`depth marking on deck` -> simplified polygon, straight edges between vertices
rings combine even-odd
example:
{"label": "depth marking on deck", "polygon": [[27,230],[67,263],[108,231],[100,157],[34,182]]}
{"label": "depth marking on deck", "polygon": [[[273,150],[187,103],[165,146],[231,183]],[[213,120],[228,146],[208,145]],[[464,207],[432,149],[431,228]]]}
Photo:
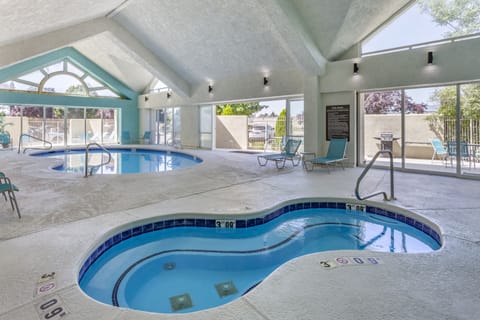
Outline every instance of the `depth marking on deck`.
{"label": "depth marking on deck", "polygon": [[376,265],[383,264],[383,261],[381,259],[374,257],[360,258],[362,257],[338,257],[333,260],[323,260],[319,262],[320,266],[326,269],[332,269],[337,267],[350,266],[363,266]]}

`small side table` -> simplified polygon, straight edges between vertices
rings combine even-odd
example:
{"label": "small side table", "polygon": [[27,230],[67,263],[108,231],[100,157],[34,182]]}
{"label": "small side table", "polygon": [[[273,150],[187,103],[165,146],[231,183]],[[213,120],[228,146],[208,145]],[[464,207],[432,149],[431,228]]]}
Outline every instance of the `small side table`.
{"label": "small side table", "polygon": [[301,152],[301,159],[303,168],[306,169],[305,162],[308,158],[314,158],[316,157],[316,153],[314,152]]}

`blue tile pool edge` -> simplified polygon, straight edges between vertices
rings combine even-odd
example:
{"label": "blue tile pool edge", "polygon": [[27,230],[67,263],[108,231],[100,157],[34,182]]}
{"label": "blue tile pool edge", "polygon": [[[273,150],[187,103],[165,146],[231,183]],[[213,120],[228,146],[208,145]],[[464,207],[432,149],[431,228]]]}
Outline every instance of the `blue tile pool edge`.
{"label": "blue tile pool edge", "polygon": [[[108,150],[122,151],[139,152],[159,152],[169,154],[175,154],[183,156],[187,156],[191,158],[198,163],[202,163],[203,159],[195,155],[189,153],[169,150],[144,147],[120,146],[115,146],[107,145],[106,148]],[[39,151],[30,153],[29,155],[35,157],[40,157],[57,153],[74,152],[85,151],[84,147],[78,146],[80,147],[62,148],[56,148],[51,150],[45,151]],[[98,148],[92,148],[89,150],[98,151],[102,151]]]}
{"label": "blue tile pool edge", "polygon": [[[226,219],[222,216],[215,219],[207,218],[184,217],[175,219],[169,218],[134,226],[116,233],[105,240],[85,259],[78,273],[78,282],[80,282],[86,272],[89,268],[102,254],[113,246],[124,240],[146,233],[164,229],[179,227],[199,227],[216,228],[216,221]],[[282,206],[261,217],[257,217],[238,219],[229,218],[228,220],[235,220],[236,228],[248,228],[264,224],[278,217],[291,211],[315,208],[347,209],[347,203],[343,201],[339,202],[331,201],[307,201],[305,202],[291,203]],[[405,223],[428,235],[436,241],[442,247],[442,238],[433,223],[426,220],[423,222],[413,217],[414,213],[406,214],[395,212],[391,210],[365,204],[367,213],[383,216]],[[360,203],[353,203],[357,205]]]}

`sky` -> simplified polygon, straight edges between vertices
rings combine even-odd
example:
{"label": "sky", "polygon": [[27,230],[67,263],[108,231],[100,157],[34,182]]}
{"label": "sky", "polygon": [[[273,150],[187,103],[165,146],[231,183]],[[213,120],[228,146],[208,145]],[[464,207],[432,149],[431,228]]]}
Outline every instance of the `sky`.
{"label": "sky", "polygon": [[446,27],[442,27],[437,25],[429,14],[422,13],[418,5],[415,4],[406,11],[395,18],[385,27],[362,45],[362,52],[366,53],[379,50],[432,41],[443,39],[445,34],[450,30]]}

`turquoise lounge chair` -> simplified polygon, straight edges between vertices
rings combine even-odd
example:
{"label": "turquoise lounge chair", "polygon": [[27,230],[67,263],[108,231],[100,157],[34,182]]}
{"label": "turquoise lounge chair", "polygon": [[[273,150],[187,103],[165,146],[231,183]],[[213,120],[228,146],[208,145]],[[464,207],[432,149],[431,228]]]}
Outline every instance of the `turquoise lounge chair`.
{"label": "turquoise lounge chair", "polygon": [[348,158],[345,157],[347,144],[347,138],[332,138],[329,145],[326,157],[318,157],[310,159],[304,161],[304,166],[307,171],[313,170],[315,165],[323,165],[327,166],[328,172],[330,172],[329,165],[335,165],[340,164],[344,170],[343,162]]}
{"label": "turquoise lounge chair", "polygon": [[[15,195],[15,191],[19,191],[19,190],[16,186],[12,184],[10,180],[4,173],[0,172],[0,191],[3,195],[6,202],[9,198],[12,208],[12,210],[17,212],[19,218],[21,218],[20,212],[18,206]],[[7,196],[8,194],[8,198],[7,200]]]}
{"label": "turquoise lounge chair", "polygon": [[437,158],[444,161],[446,167],[447,163],[448,153],[441,141],[440,139],[436,138],[435,138],[431,140],[431,143],[434,150],[433,153],[432,157],[432,161],[436,159]]}
{"label": "turquoise lounge chair", "polygon": [[285,167],[285,161],[290,160],[293,166],[297,166],[300,162],[301,158],[298,152],[298,150],[301,144],[301,140],[292,139],[288,139],[285,145],[284,150],[280,153],[274,154],[260,155],[256,158],[260,166],[265,166],[270,161],[274,161],[277,168],[281,169]]}

